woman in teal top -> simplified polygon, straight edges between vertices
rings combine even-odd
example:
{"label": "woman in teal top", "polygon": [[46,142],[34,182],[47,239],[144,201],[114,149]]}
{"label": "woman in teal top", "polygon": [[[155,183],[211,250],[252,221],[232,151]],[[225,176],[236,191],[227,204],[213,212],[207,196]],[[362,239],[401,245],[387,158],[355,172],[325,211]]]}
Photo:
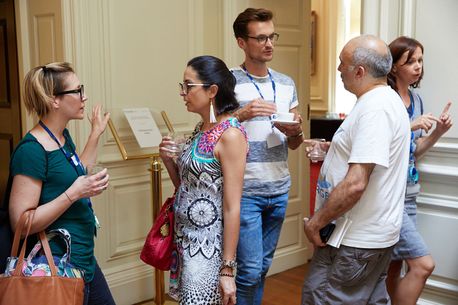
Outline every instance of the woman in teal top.
{"label": "woman in teal top", "polygon": [[[32,69],[26,76],[24,82],[24,101],[27,111],[38,116],[40,122],[26,134],[12,156],[10,169],[13,179],[9,203],[10,220],[14,230],[21,215],[28,209],[37,208],[31,229],[31,233],[58,228],[65,228],[71,234],[71,263],[83,271],[85,282],[85,304],[115,304],[105,279],[94,257],[94,237],[98,223],[92,208],[90,198],[101,193],[107,188],[109,176],[106,169],[94,175],[86,176],[85,165],[95,163],[98,142],[107,125],[109,114],[101,115],[101,106],[95,106],[90,117],[91,133],[82,153],[78,155],[75,150],[75,145],[66,127],[70,120],[84,118],[84,110],[87,99],[84,93],[84,87],[68,63],[52,63]],[[61,256],[67,250],[58,243],[51,242],[52,253]]]}

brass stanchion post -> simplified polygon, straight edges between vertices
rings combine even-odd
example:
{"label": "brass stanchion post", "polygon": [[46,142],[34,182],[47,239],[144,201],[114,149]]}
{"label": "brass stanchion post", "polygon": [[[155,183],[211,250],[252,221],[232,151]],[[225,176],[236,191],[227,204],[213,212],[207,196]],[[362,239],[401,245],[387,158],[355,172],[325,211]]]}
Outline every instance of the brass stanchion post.
{"label": "brass stanchion post", "polygon": [[[151,196],[153,208],[153,223],[156,218],[161,208],[162,199],[161,178],[161,164],[158,156],[153,156],[151,163],[151,177],[152,189]],[[163,271],[156,268],[155,271],[155,286],[156,294],[155,301],[156,305],[163,305],[165,301],[165,289],[164,276]]]}
{"label": "brass stanchion post", "polygon": [[[124,160],[142,160],[147,159],[151,160],[150,164],[151,184],[152,216],[154,222],[161,208],[162,202],[162,186],[161,173],[162,169],[159,155],[158,153],[129,156],[119,136],[113,123],[110,118],[108,124],[123,159]],[[164,305],[165,301],[165,289],[164,272],[155,268],[155,293],[156,291],[155,302],[156,305]],[[163,110],[162,115],[169,131],[173,132],[173,127],[167,117],[166,113]],[[167,304],[176,304],[175,302],[167,301]]]}

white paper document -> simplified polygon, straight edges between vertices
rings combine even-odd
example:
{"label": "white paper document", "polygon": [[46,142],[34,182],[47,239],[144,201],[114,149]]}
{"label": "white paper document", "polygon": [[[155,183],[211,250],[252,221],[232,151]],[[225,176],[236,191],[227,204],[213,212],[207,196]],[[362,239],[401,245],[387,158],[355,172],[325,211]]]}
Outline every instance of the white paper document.
{"label": "white paper document", "polygon": [[133,132],[138,143],[141,148],[147,148],[156,147],[161,143],[162,137],[149,109],[150,108],[128,108],[123,110],[125,115]]}
{"label": "white paper document", "polygon": [[344,215],[336,220],[335,227],[327,243],[327,245],[333,246],[334,247],[339,248],[345,234],[353,221],[348,218],[347,219]]}

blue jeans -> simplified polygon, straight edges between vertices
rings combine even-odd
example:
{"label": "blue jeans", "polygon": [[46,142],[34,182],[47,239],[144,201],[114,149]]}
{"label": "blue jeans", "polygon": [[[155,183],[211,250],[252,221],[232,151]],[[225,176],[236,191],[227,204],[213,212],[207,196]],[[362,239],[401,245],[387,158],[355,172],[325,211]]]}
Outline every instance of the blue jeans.
{"label": "blue jeans", "polygon": [[241,212],[240,233],[237,252],[237,274],[236,278],[237,292],[237,305],[260,305],[263,293],[265,277],[271,265],[273,256],[275,251],[284,219],[288,200],[288,193],[280,195],[267,197],[257,196],[242,196],[241,203]]}
{"label": "blue jeans", "polygon": [[105,278],[100,268],[96,262],[96,265],[93,280],[90,282],[85,284],[84,295],[84,305],[115,305],[115,302],[112,296]]}

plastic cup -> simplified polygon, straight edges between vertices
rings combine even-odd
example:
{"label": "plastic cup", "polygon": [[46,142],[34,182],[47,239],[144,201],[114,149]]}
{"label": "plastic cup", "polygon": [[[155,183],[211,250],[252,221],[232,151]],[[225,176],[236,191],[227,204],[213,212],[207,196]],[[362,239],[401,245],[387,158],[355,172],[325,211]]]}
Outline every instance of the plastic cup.
{"label": "plastic cup", "polygon": [[94,164],[89,164],[86,169],[86,171],[88,175],[92,175],[96,174],[104,169],[104,168],[101,164],[97,163],[92,163]]}
{"label": "plastic cup", "polygon": [[321,144],[326,142],[326,140],[324,139],[311,139],[314,143],[313,149],[309,152],[309,156],[310,160],[314,163],[321,161],[323,161],[326,155],[326,151],[323,150],[321,146]]}
{"label": "plastic cup", "polygon": [[170,156],[173,157],[178,157],[182,153],[186,140],[186,139],[183,133],[169,133],[168,135],[171,139],[171,141],[175,143],[166,147],[171,150]]}

